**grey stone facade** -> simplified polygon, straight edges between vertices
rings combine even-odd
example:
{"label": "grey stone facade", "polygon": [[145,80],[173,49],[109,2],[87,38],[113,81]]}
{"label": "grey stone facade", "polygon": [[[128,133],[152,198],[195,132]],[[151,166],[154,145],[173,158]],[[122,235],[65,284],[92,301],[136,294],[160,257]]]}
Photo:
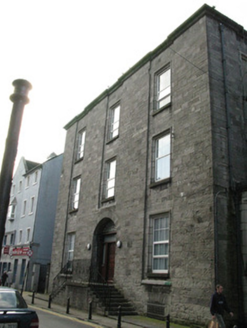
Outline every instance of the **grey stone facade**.
{"label": "grey stone facade", "polygon": [[[158,47],[143,58],[116,82],[112,87],[105,91],[66,126],[67,134],[54,235],[50,287],[68,258],[68,250],[72,251],[77,268],[70,276],[71,288],[67,284],[67,293],[71,292],[76,283],[82,287],[91,280],[99,279],[98,271],[105,274],[101,266],[103,247],[121,241],[121,247],[115,249],[113,282],[135,306],[140,313],[147,313],[151,307],[165,306],[165,315],[169,314],[174,321],[204,324],[210,320],[209,303],[215,284],[219,282],[225,286],[226,294],[231,300],[236,322],[243,324],[246,315],[243,299],[246,303],[246,277],[241,259],[246,252],[241,239],[239,210],[241,194],[247,187],[246,102],[247,78],[245,74],[247,67],[247,35],[243,28],[213,9],[205,5],[179,27]],[[155,218],[169,217],[169,238],[168,269],[155,270],[152,262],[154,242],[153,222]],[[170,171],[168,178],[154,181],[156,143],[159,137],[170,135],[169,152]],[[155,106],[156,102],[157,77],[163,69],[171,70],[171,100],[158,111]],[[114,197],[105,197],[105,180],[106,168],[112,160],[116,160]],[[121,104],[118,135],[113,140],[108,140],[108,129],[111,119],[110,114],[117,104]],[[81,183],[78,208],[71,210],[71,203],[73,179],[79,177]],[[78,133],[85,128],[86,134],[83,159],[75,160],[78,146]],[[75,241],[71,249],[66,241],[69,235],[74,235]]]}

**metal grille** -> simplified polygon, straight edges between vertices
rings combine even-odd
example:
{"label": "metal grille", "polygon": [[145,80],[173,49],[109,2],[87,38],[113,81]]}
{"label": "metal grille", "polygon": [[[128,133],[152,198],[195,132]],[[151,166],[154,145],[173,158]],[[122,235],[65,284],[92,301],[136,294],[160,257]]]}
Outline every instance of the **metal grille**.
{"label": "metal grille", "polygon": [[147,316],[153,318],[161,320],[165,320],[165,308],[164,304],[152,303],[148,303],[147,306]]}

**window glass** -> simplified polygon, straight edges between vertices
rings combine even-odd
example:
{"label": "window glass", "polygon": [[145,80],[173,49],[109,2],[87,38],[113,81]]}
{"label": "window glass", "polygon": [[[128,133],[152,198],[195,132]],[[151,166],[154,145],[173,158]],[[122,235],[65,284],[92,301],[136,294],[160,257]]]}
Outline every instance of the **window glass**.
{"label": "window glass", "polygon": [[166,134],[168,135],[163,136],[160,138],[156,139],[155,146],[155,181],[158,181],[170,177],[170,134]]}
{"label": "window glass", "polygon": [[107,163],[107,173],[106,190],[106,198],[113,197],[115,193],[115,183],[116,165],[116,160],[110,161],[112,162]]}
{"label": "window glass", "polygon": [[73,184],[72,201],[72,210],[77,210],[79,206],[79,202],[80,190],[81,180],[80,178],[76,178],[75,180],[74,178]]}
{"label": "window glass", "polygon": [[120,105],[118,105],[110,110],[110,116],[109,139],[111,139],[117,136],[118,136],[119,132],[119,127],[120,109]]}
{"label": "window glass", "polygon": [[168,272],[169,252],[169,217],[168,215],[164,215],[164,216],[157,218],[154,219],[153,230],[153,272],[160,273],[164,273]]}
{"label": "window glass", "polygon": [[30,213],[33,213],[34,209],[34,199],[36,198],[32,197],[31,200]]}
{"label": "window glass", "polygon": [[85,142],[86,132],[85,130],[78,132],[78,145],[77,156],[77,160],[81,158],[83,158],[84,154]]}
{"label": "window glass", "polygon": [[171,72],[170,68],[169,68],[157,75],[156,77],[157,91],[156,89],[157,96],[156,94],[157,102],[157,109],[159,109],[171,102]]}

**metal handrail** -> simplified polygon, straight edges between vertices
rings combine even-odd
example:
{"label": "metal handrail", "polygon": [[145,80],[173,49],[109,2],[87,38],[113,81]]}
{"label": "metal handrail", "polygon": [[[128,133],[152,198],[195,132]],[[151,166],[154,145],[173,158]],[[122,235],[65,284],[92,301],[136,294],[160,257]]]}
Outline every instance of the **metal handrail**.
{"label": "metal handrail", "polygon": [[[53,282],[52,292],[51,294],[53,298],[62,288],[66,283],[67,281],[68,276],[70,276],[73,272],[73,261],[68,261],[65,265],[55,277],[54,276]],[[60,279],[61,275],[61,274],[65,275],[63,277],[64,279],[62,280]]]}
{"label": "metal handrail", "polygon": [[[93,286],[98,284],[99,285],[103,286],[103,300],[105,307],[105,312],[110,309],[111,299],[111,289],[109,288],[109,284],[105,278],[102,275],[98,270],[97,272],[98,276],[102,282],[100,282],[96,281],[96,282],[91,279],[92,275],[91,275],[89,283],[89,285]],[[94,289],[95,294],[99,297],[100,296],[96,289]]]}

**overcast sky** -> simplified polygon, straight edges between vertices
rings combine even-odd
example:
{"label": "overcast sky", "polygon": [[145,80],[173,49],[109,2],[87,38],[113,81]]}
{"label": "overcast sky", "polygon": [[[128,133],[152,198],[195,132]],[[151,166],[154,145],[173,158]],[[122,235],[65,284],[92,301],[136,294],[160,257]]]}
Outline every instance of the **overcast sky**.
{"label": "overcast sky", "polygon": [[[194,0],[180,0],[174,1],[158,0],[37,0],[0,0],[0,29],[1,33],[0,72],[0,167],[1,167],[12,107],[12,103],[9,99],[14,89],[12,85],[13,81],[20,78],[28,80],[34,88],[29,92],[30,103],[25,106],[16,161],[17,165],[22,156],[31,161],[44,162],[52,152],[59,154],[63,152],[66,132],[63,127],[78,114],[93,100],[102,92],[110,86],[125,72],[150,51],[154,49],[166,39],[169,34],[203,5],[206,1]],[[206,3],[246,28],[247,0],[228,1],[222,0],[208,0]]]}

